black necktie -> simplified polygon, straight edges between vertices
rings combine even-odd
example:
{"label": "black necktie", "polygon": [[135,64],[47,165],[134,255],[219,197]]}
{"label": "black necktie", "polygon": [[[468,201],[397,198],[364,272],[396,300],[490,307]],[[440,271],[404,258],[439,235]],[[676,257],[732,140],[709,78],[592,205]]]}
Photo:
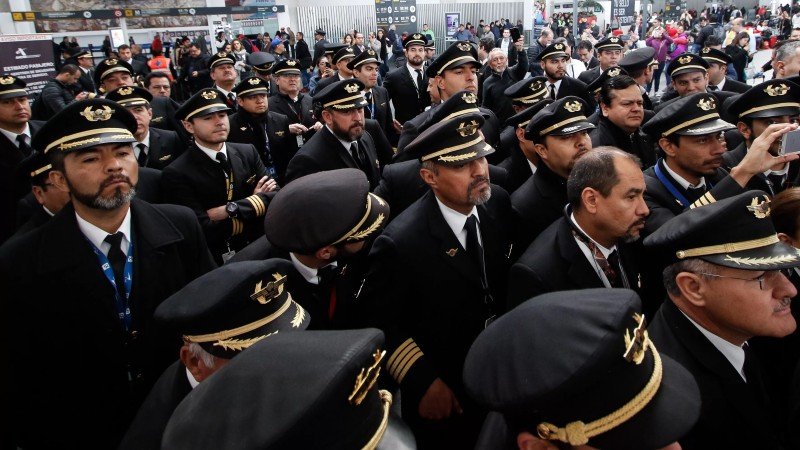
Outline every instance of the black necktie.
{"label": "black necktie", "polygon": [[624,287],[620,273],[621,268],[619,255],[616,249],[610,253],[607,259],[608,263],[608,269],[605,273],[612,287],[619,288]]}
{"label": "black necktie", "polygon": [[124,269],[126,261],[126,257],[121,248],[121,242],[123,237],[123,233],[117,232],[118,233],[106,235],[108,236],[103,240],[111,245],[107,257],[114,273],[116,288],[121,297],[125,299],[125,290]]}
{"label": "black necktie", "polygon": [[16,141],[17,141],[19,150],[23,153],[24,156],[29,156],[31,153],[31,147],[27,144],[26,139],[26,135],[22,134],[21,134],[17,136]]}
{"label": "black necktie", "polygon": [[426,86],[423,86],[423,79],[422,70],[420,69],[415,69],[416,74],[417,72],[416,80],[417,84],[418,94],[420,97],[424,94],[426,90]]}
{"label": "black necktie", "polygon": [[230,178],[231,172],[231,166],[229,162],[225,153],[219,152],[216,154],[216,158],[219,162],[223,169],[227,177]]}
{"label": "black necktie", "polygon": [[783,190],[783,186],[785,179],[785,175],[773,174],[766,175],[769,182],[769,186],[772,191],[773,196],[779,193]]}
{"label": "black necktie", "polygon": [[717,91],[719,88],[717,86],[713,85],[709,85],[708,88],[711,91]]}
{"label": "black necktie", "polygon": [[556,89],[555,84],[551,84],[549,85],[550,89],[550,99],[552,100],[556,100]]}
{"label": "black necktie", "polygon": [[227,94],[228,102],[228,106],[235,111],[237,110],[237,103],[234,95],[231,91]]}
{"label": "black necktie", "polygon": [[146,148],[145,144],[141,143],[139,143],[136,145],[139,150],[139,154],[137,159],[139,167],[145,167],[147,163],[148,159],[148,156],[145,150]]}
{"label": "black necktie", "polygon": [[465,226],[467,233],[467,253],[475,264],[479,271],[481,285],[484,292],[484,300],[486,304],[491,304],[493,300],[489,289],[484,257],[484,250],[479,240],[479,233],[480,233],[478,221],[476,216],[473,214],[466,219]]}
{"label": "black necktie", "polygon": [[701,197],[707,192],[705,185],[698,187],[687,187],[687,196],[689,201],[693,203]]}
{"label": "black necktie", "polygon": [[352,142],[350,149],[350,152],[354,160],[361,170],[365,170],[368,166],[363,155],[363,153],[356,142]]}

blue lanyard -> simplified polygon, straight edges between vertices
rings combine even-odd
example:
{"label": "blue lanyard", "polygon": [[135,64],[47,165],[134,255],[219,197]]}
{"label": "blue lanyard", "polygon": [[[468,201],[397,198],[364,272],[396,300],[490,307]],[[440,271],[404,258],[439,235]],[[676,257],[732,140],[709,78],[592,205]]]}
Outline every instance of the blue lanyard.
{"label": "blue lanyard", "polygon": [[114,289],[115,295],[115,306],[120,320],[126,333],[131,330],[132,318],[129,303],[132,286],[133,248],[132,240],[129,245],[126,261],[123,272],[125,293],[125,297],[123,299],[116,287],[116,281],[113,269],[106,255],[92,243],[89,241],[92,248],[99,261],[104,274],[111,284]]}
{"label": "blue lanyard", "polygon": [[[669,180],[660,167],[663,162],[663,158],[660,158],[655,165],[654,168],[657,177],[665,187],[673,196],[680,205],[685,208],[691,204],[680,192],[676,186]],[[706,184],[709,190],[713,188],[713,185],[706,178]]]}

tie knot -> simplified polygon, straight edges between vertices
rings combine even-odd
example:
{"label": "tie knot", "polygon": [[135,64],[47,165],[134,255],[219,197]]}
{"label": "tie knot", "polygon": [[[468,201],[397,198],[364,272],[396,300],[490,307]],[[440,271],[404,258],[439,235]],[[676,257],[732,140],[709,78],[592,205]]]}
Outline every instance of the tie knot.
{"label": "tie knot", "polygon": [[223,163],[227,161],[227,157],[225,153],[219,152],[216,155],[216,160],[220,162],[221,163]]}
{"label": "tie knot", "polygon": [[19,134],[16,139],[19,144],[22,145],[27,145],[26,139],[26,135],[24,134]]}
{"label": "tie knot", "polygon": [[421,69],[415,69],[415,71],[416,73],[421,75],[422,72]]}
{"label": "tie knot", "polygon": [[121,243],[123,237],[123,233],[122,232],[118,232],[116,233],[107,235],[104,241],[108,243],[113,247],[118,247]]}
{"label": "tie knot", "polygon": [[336,275],[337,267],[329,265],[322,268],[318,269],[318,275],[320,279],[320,284],[327,284],[333,280]]}
{"label": "tie knot", "polygon": [[465,223],[465,227],[467,230],[472,229],[477,229],[477,220],[476,215],[472,214],[470,215],[469,215]]}

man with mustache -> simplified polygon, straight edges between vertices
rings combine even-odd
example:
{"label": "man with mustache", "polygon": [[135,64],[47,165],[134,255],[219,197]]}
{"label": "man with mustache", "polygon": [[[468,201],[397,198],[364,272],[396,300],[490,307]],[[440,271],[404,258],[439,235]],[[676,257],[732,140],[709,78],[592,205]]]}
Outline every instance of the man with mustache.
{"label": "man with mustache", "polygon": [[763,449],[786,448],[781,440],[782,430],[777,429],[781,421],[775,415],[766,388],[763,370],[747,341],[756,336],[784,337],[796,330],[796,322],[791,313],[791,298],[797,295],[796,289],[783,273],[800,265],[800,254],[797,249],[779,240],[771,220],[768,195],[763,191],[748,191],[741,194],[690,210],[670,220],[643,242],[650,254],[664,256],[668,265],[662,276],[668,297],[646,330],[657,349],[680,363],[693,375],[700,389],[702,404],[699,422],[679,441],[683,449],[721,448],[734,449],[756,448]]}
{"label": "man with mustache", "polygon": [[533,148],[539,158],[536,172],[511,195],[511,202],[520,219],[520,224],[514,245],[516,255],[522,254],[533,240],[552,223],[562,216],[564,207],[568,203],[567,194],[567,178],[578,159],[593,148],[588,133],[595,128],[586,118],[587,104],[579,98],[570,96],[551,103],[536,113],[525,129],[524,138],[533,142]]}
{"label": "man with mustache", "polygon": [[[643,169],[652,166],[656,160],[652,144],[641,132],[641,125],[644,120],[644,99],[640,88],[634,79],[627,75],[621,74],[611,78],[603,83],[600,89],[600,103],[601,115],[597,123],[597,128],[590,133],[593,147],[603,146],[607,145],[619,148],[638,157]],[[622,70],[618,68],[613,70]]]}
{"label": "man with mustache", "polygon": [[166,202],[188,206],[194,211],[205,233],[211,253],[220,264],[226,261],[238,251],[263,234],[263,218],[272,195],[268,193],[277,189],[277,183],[269,174],[253,144],[227,143],[229,129],[228,108],[220,92],[212,88],[205,88],[194,95],[175,113],[186,129],[194,138],[193,146],[162,171],[162,194]]}
{"label": "man with mustache", "polygon": [[365,125],[364,108],[368,105],[363,93],[364,85],[360,80],[352,79],[336,82],[317,92],[313,98],[316,117],[322,118],[325,126],[303,145],[290,161],[286,173],[287,182],[305,175],[322,171],[346,168],[357,168],[365,173],[370,183],[370,190],[374,190],[380,180],[381,169],[374,140],[369,133],[365,133]]}
{"label": "man with mustache", "polygon": [[471,401],[463,389],[462,368],[467,351],[475,338],[504,308],[512,216],[508,194],[499,187],[490,184],[486,155],[494,151],[479,132],[485,118],[476,111],[446,119],[427,128],[405,150],[422,164],[418,174],[431,189],[393,220],[373,245],[370,255],[371,270],[366,279],[362,295],[372,313],[370,324],[385,331],[387,338],[386,372],[400,385],[402,393],[402,415],[414,432],[419,449],[473,448],[486,411]]}
{"label": "man with mustache", "polygon": [[[11,380],[4,384],[4,404],[12,420],[13,445],[23,448],[68,448],[79,442],[93,448],[115,448],[137,408],[160,373],[174,360],[177,343],[154,325],[153,312],[160,303],[190,281],[215,267],[195,216],[185,208],[172,205],[152,205],[134,198],[139,169],[131,144],[135,142],[136,120],[125,108],[103,98],[76,102],[60,112],[35,135],[31,146],[49,157],[52,170],[48,177],[54,188],[70,194],[71,201],[46,224],[0,247],[0,273],[3,308],[3,328],[9,336],[24,336],[27,345],[19,345],[7,338],[4,350],[10,361]],[[70,368],[58,372],[59,382],[53,382],[53,367]],[[41,433],[41,423],[49,423],[53,433]],[[74,412],[76,404],[87,406],[79,415]],[[41,348],[47,348],[47,357],[42,359]]]}
{"label": "man with mustache", "polygon": [[649,211],[643,198],[645,184],[638,157],[612,147],[595,148],[580,159],[570,173],[567,183],[568,204],[562,217],[549,226],[533,243],[512,267],[509,276],[508,300],[510,309],[535,296],[548,292],[592,288],[637,288],[638,268],[631,250],[625,244],[637,240]]}
{"label": "man with mustache", "polygon": [[397,71],[391,71],[384,76],[383,87],[387,90],[394,108],[396,122],[400,125],[422,113],[431,103],[431,98],[427,91],[429,78],[426,74],[426,69],[423,65],[426,60],[426,53],[425,46],[428,42],[424,34],[414,33],[408,35],[403,41],[404,52],[406,59],[406,65]]}
{"label": "man with mustache", "polygon": [[562,43],[554,43],[545,48],[537,57],[537,61],[541,66],[547,79],[547,88],[548,92],[547,97],[551,100],[561,99],[570,96],[576,96],[581,98],[587,103],[587,115],[591,115],[595,111],[596,103],[594,96],[589,92],[588,85],[581,80],[577,80],[566,75],[566,68],[570,59],[570,55],[566,52],[568,48],[566,44]]}

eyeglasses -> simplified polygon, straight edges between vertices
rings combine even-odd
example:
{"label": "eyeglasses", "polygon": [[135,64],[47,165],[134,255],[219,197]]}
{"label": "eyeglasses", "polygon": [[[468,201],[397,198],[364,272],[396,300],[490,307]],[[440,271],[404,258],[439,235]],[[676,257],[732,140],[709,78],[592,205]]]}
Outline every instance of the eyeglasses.
{"label": "eyeglasses", "polygon": [[774,281],[778,274],[782,274],[784,276],[788,279],[791,273],[792,269],[782,269],[780,270],[766,271],[758,277],[752,278],[745,278],[721,275],[702,272],[693,272],[696,274],[716,278],[724,278],[733,279],[750,282],[757,281],[759,284],[759,289],[763,291],[764,289],[764,281],[768,278]]}

